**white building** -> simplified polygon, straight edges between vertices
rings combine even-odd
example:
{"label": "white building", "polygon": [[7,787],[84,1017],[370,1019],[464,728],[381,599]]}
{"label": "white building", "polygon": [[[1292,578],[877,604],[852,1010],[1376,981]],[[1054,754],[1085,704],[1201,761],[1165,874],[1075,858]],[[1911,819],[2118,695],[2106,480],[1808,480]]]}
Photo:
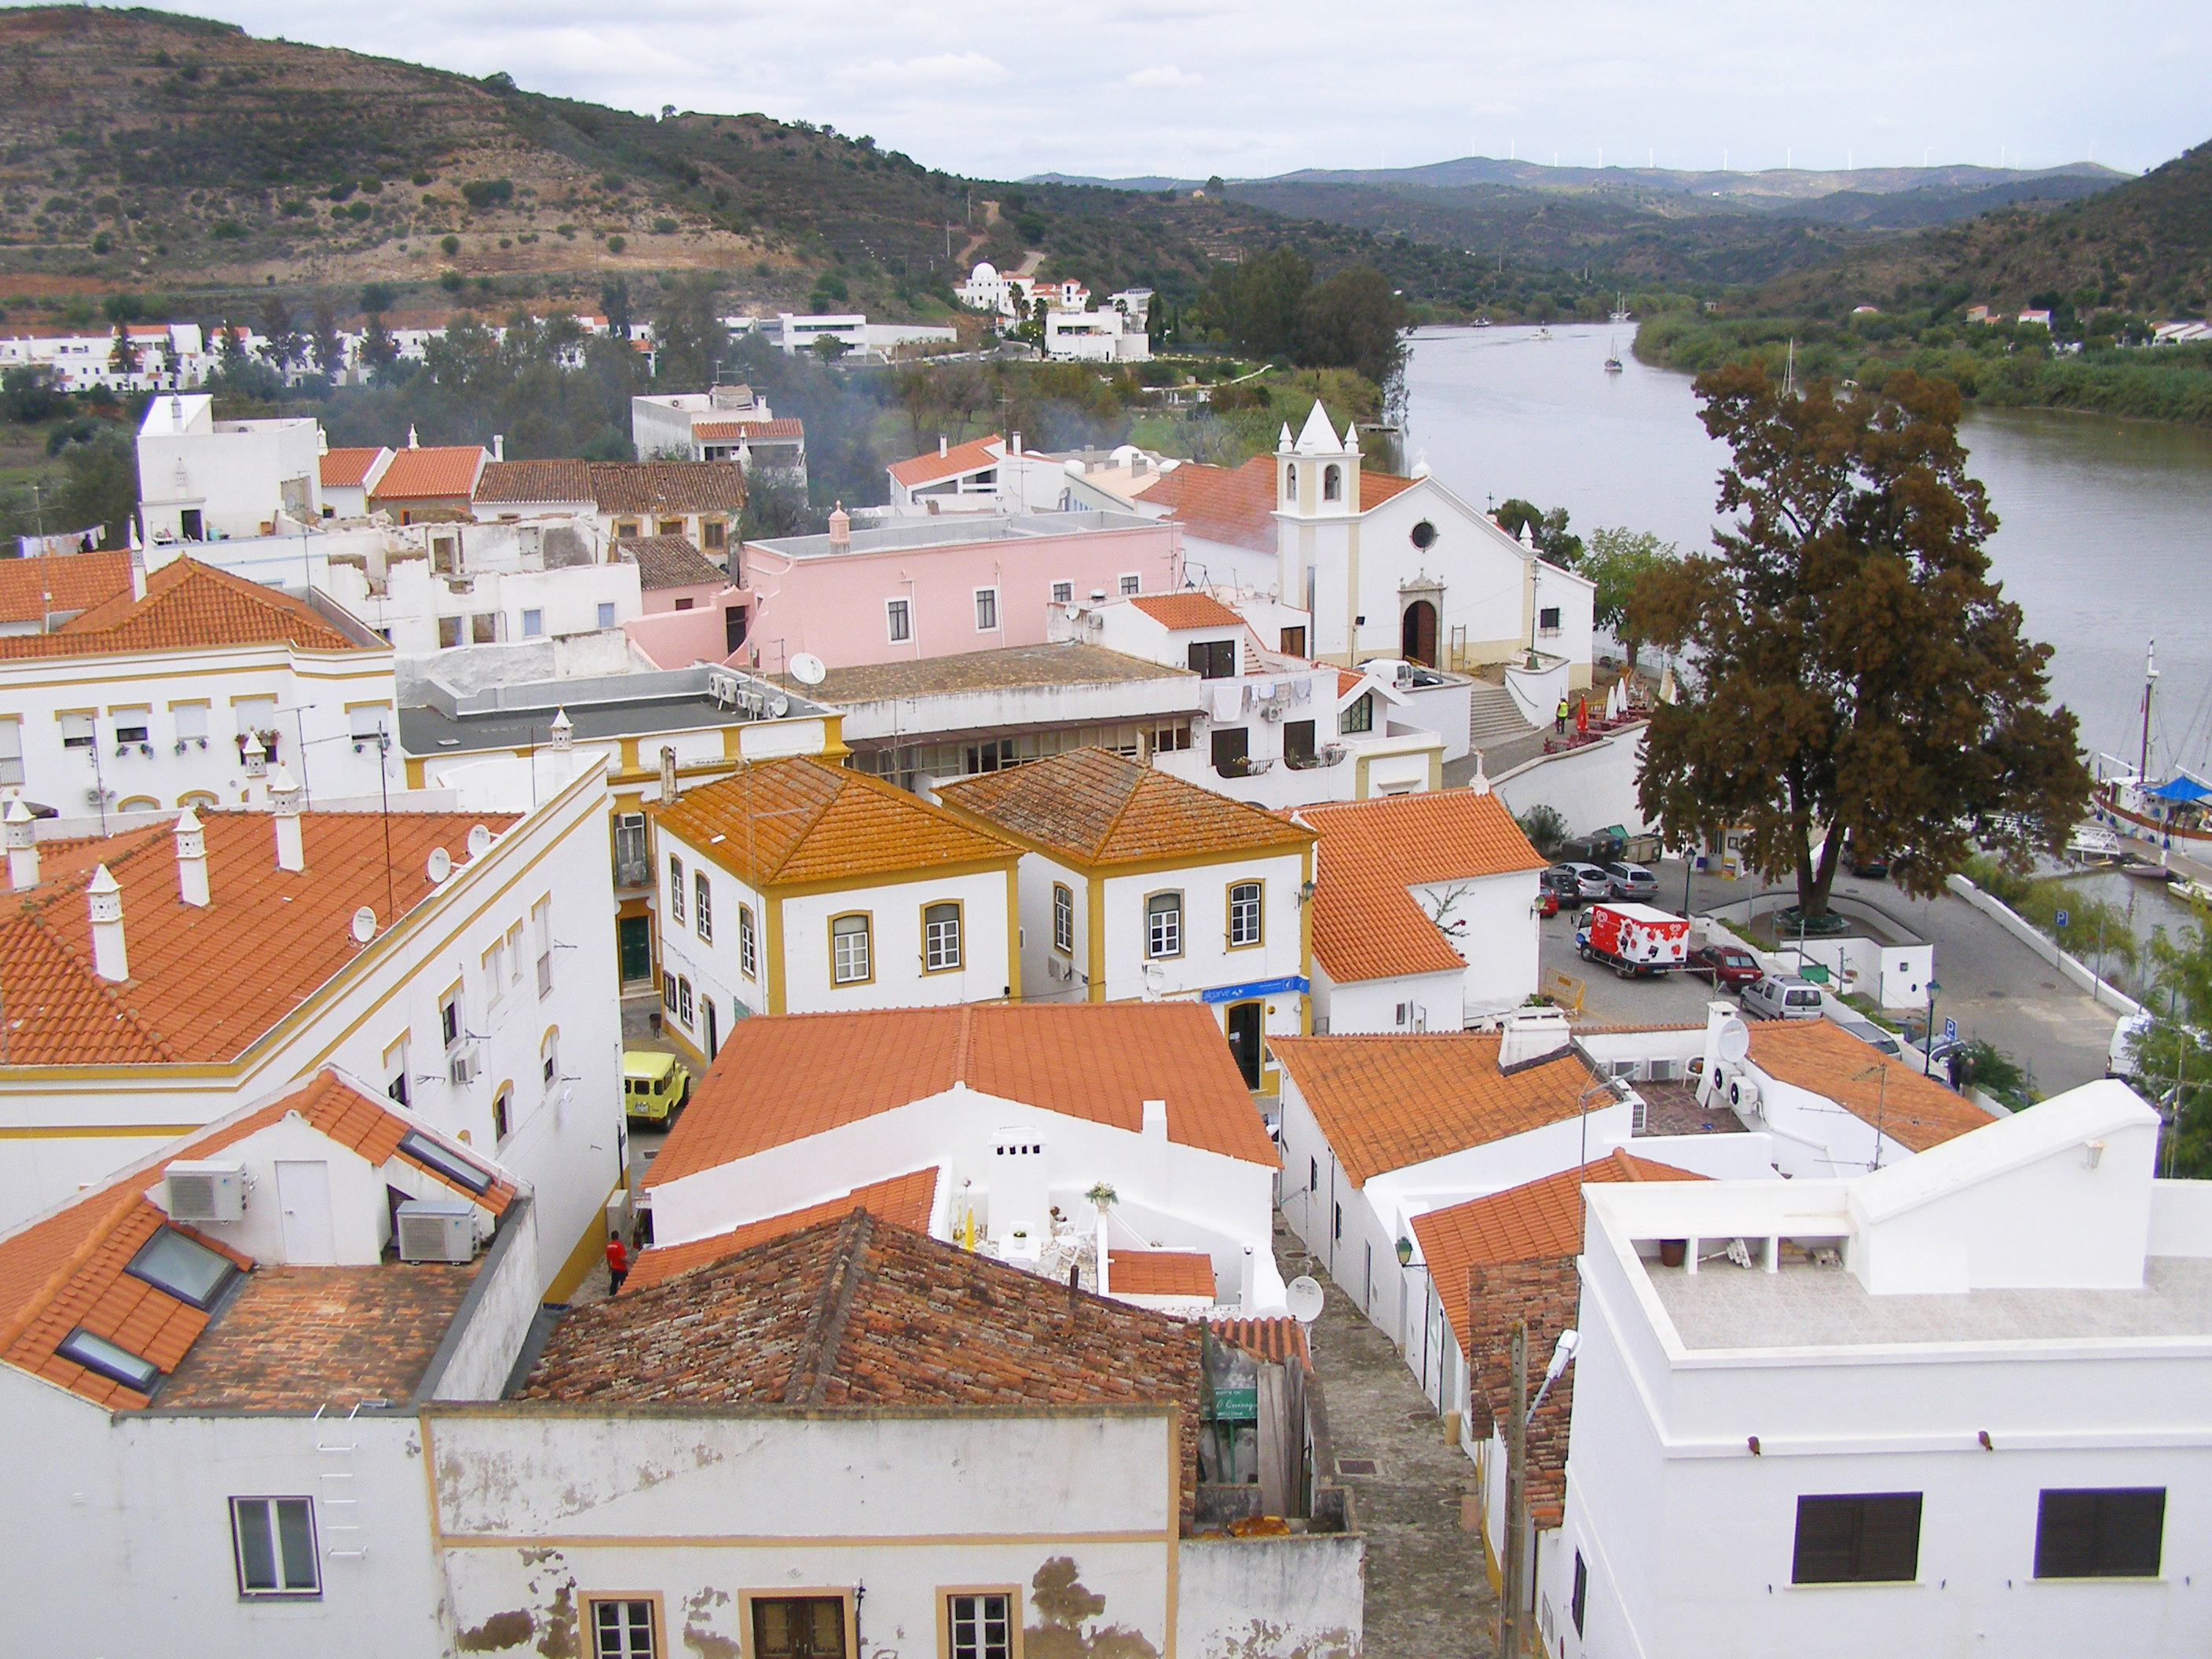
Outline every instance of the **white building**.
{"label": "white building", "polygon": [[2120,1084],[2100,1080],[1875,1172],[1775,1182],[1590,1188],[1564,1525],[1538,1548],[1534,1622],[1547,1652],[1668,1656],[1734,1652],[1938,1654],[1966,1646],[2022,1656],[2200,1651],[2212,1627],[2189,1590],[2212,1516],[2201,1425],[2212,1286],[2212,1205],[2202,1183],[2154,1180],[2159,1115]]}
{"label": "white building", "polygon": [[786,355],[812,349],[823,340],[835,340],[849,353],[884,361],[911,353],[910,348],[957,344],[957,330],[943,325],[871,323],[864,313],[797,315],[780,313],[775,320],[775,340]]}
{"label": "white building", "polygon": [[889,498],[881,515],[894,518],[955,514],[1019,514],[1066,510],[1072,506],[1069,465],[1063,459],[1024,448],[1020,432],[1007,438],[996,434],[957,445],[940,436],[937,451],[888,464]]}
{"label": "white building", "polygon": [[1152,352],[1143,321],[1117,308],[1101,310],[1063,309],[1056,307],[1048,310],[1044,319],[1044,350],[1047,357],[1057,361],[1101,362],[1137,362],[1151,361]]}
{"label": "white building", "polygon": [[988,262],[979,262],[973,267],[968,278],[954,291],[963,306],[1017,322],[1028,315],[1032,295],[1036,286],[1034,277],[1011,272],[1002,273]]}
{"label": "white building", "polygon": [[130,367],[118,360],[116,331],[18,335],[0,338],[0,368],[21,366],[47,368],[58,391],[172,392],[200,386],[217,364],[198,323],[125,324]]}
{"label": "white building", "polygon": [[873,776],[806,756],[769,762],[694,789],[651,812],[662,881],[660,957],[665,1028],[711,1060],[723,1032],[748,1016],[952,1004],[1018,997],[1020,972],[1014,929],[1017,848]]}
{"label": "white building", "polygon": [[743,385],[715,386],[705,393],[641,395],[631,399],[632,439],[640,459],[738,462],[749,475],[757,468],[791,474],[802,487],[806,480],[804,422],[775,417],[768,401]]}
{"label": "white building", "polygon": [[1269,1039],[1307,1030],[1310,957],[1303,909],[1312,875],[1312,832],[1251,805],[1228,799],[1145,763],[1102,749],[1085,749],[939,787],[939,799],[956,814],[1024,849],[1018,872],[1023,997],[1051,1001],[1197,1000],[1216,1017],[1250,1089],[1270,1090],[1274,1074],[1265,1048]]}
{"label": "white building", "polygon": [[480,521],[566,516],[589,516],[606,539],[629,540],[654,536],[682,536],[717,563],[726,563],[733,547],[745,497],[744,472],[730,460],[611,462],[555,459],[490,462],[471,483],[466,514]]}
{"label": "white building", "polygon": [[280,515],[297,524],[321,518],[320,462],[324,447],[320,427],[311,418],[216,422],[209,395],[189,393],[157,397],[149,404],[137,440],[142,526],[148,541],[194,541],[269,534]]}
{"label": "white building", "polygon": [[368,517],[369,495],[394,458],[394,451],[385,446],[330,448],[325,439],[319,439],[319,470],[323,517],[354,520]]}

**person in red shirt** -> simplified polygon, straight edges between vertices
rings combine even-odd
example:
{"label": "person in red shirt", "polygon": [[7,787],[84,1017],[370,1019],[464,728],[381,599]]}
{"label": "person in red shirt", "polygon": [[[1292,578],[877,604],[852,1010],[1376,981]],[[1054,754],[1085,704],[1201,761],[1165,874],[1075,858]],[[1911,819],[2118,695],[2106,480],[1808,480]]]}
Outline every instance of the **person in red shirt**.
{"label": "person in red shirt", "polygon": [[1589,716],[1588,698],[1586,693],[1578,701],[1576,712],[1576,725],[1578,736],[1588,736]]}
{"label": "person in red shirt", "polygon": [[617,1235],[610,1238],[606,1247],[605,1255],[610,1277],[610,1295],[618,1292],[626,1277],[628,1268],[627,1252],[622,1238]]}

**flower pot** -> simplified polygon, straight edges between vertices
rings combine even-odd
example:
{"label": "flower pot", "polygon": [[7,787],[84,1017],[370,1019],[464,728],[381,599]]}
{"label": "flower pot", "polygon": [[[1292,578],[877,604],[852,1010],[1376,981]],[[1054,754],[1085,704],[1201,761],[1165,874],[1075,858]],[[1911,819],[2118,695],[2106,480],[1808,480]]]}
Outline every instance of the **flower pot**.
{"label": "flower pot", "polygon": [[1686,1241],[1682,1239],[1669,1239],[1660,1242],[1660,1261],[1663,1267],[1678,1268],[1684,1266],[1686,1254]]}

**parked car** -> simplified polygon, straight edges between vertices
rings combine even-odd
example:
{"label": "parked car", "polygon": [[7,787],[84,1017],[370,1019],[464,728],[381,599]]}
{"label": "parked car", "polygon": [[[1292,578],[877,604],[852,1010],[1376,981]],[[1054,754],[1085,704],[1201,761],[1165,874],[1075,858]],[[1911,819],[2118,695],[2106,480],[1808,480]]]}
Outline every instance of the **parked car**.
{"label": "parked car", "polygon": [[692,1082],[687,1067],[672,1054],[657,1051],[624,1049],[622,1059],[625,1113],[631,1121],[643,1123],[665,1125],[678,1109],[688,1101]]}
{"label": "parked car", "polygon": [[1842,1029],[1878,1051],[1894,1058],[1902,1058],[1903,1047],[1898,1036],[1868,1019],[1854,1015],[1835,1017],[1835,1021]]}
{"label": "parked car", "polygon": [[1611,879],[1603,868],[1596,865],[1582,862],[1571,862],[1553,867],[1566,872],[1577,884],[1577,901],[1602,900],[1611,897]]}
{"label": "parked car", "polygon": [[1692,951],[1686,960],[1686,971],[1711,980],[1718,988],[1739,991],[1760,979],[1763,971],[1753,952],[1740,945],[1711,943]]}
{"label": "parked car", "polygon": [[1610,886],[1609,897],[1620,900],[1642,901],[1656,897],[1658,885],[1657,878],[1650,870],[1641,865],[1615,861],[1605,866]]}
{"label": "parked car", "polygon": [[1788,1020],[1816,1019],[1821,1018],[1821,991],[1810,981],[1795,975],[1763,975],[1741,992],[1741,1006],[1746,1015],[1762,1018]]}
{"label": "parked car", "polygon": [[1860,856],[1855,852],[1847,857],[1847,866],[1853,875],[1863,878],[1879,879],[1888,877],[1891,866],[1889,860],[1882,856],[1872,854]]}
{"label": "parked car", "polygon": [[1558,908],[1577,908],[1583,903],[1585,896],[1576,866],[1559,864],[1545,870],[1540,878],[1541,890],[1553,902],[1553,908],[1545,914],[1555,914]]}
{"label": "parked car", "polygon": [[1557,915],[1560,907],[1560,896],[1548,887],[1540,885],[1535,908],[1540,918],[1548,919]]}

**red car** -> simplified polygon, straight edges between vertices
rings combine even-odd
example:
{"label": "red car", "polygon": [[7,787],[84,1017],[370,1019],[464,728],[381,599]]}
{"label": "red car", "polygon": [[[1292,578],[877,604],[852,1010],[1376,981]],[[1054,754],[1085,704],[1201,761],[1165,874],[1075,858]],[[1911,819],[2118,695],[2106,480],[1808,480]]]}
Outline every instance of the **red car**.
{"label": "red car", "polygon": [[1761,978],[1763,970],[1751,952],[1740,945],[1718,944],[1704,945],[1690,952],[1686,962],[1686,971],[1712,980],[1717,986],[1737,991]]}
{"label": "red car", "polygon": [[1538,903],[1538,915],[1543,918],[1551,918],[1558,914],[1559,907],[1559,895],[1547,887],[1540,890]]}

